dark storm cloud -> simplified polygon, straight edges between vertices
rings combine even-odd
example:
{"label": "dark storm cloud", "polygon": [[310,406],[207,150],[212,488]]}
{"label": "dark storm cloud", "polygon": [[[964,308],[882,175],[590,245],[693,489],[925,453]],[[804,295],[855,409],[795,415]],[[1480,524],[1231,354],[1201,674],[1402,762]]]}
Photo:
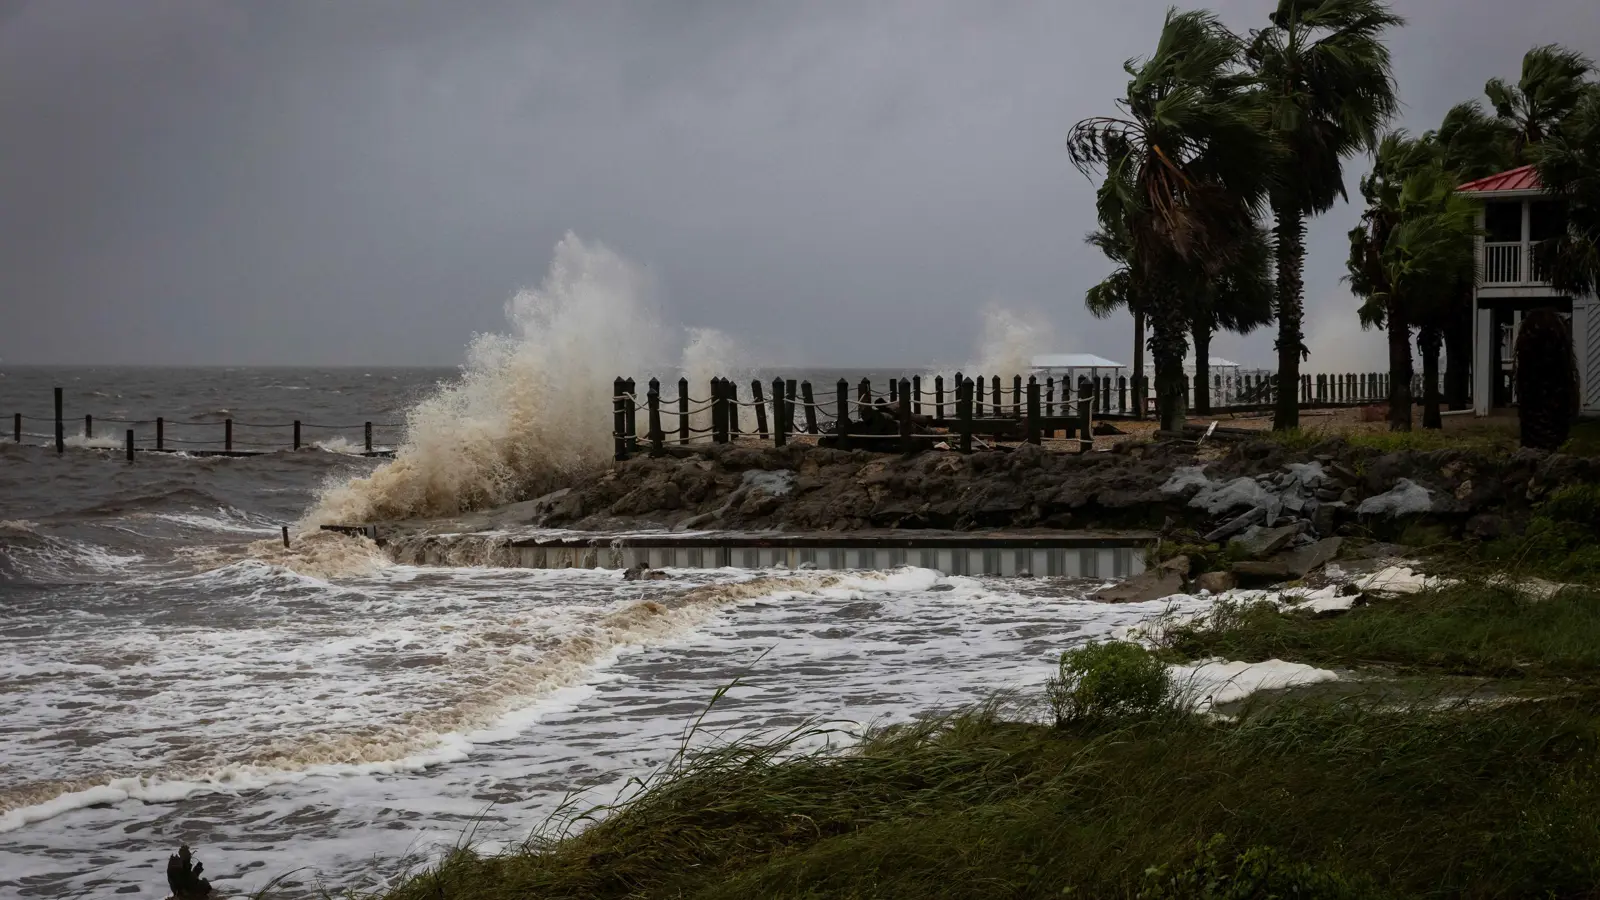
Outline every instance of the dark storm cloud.
{"label": "dark storm cloud", "polygon": [[[1091,225],[1092,184],[1068,166],[1061,141],[1077,118],[1107,111],[1124,84],[1123,59],[1150,51],[1166,3],[770,2],[207,2],[198,0],[0,2],[0,361],[455,363],[470,332],[498,328],[504,297],[540,278],[564,230],[606,243],[650,269],[674,318],[721,327],[766,350],[811,363],[912,363],[960,358],[971,346],[985,302],[1033,310],[1054,322],[1060,348],[1128,356],[1126,322],[1092,320],[1082,310],[1082,294],[1107,268],[1080,240]],[[1413,22],[1392,40],[1409,127],[1428,128],[1452,102],[1480,95],[1486,77],[1513,74],[1524,49],[1549,40],[1600,54],[1600,23],[1590,0],[1550,0],[1513,6],[1487,0],[1409,0],[1398,7]],[[1338,282],[1353,209],[1344,206],[1312,225],[1307,284],[1314,349],[1376,366],[1384,353],[1376,335],[1359,339],[1349,296]],[[1258,24],[1270,3],[1231,1],[1213,5],[1236,28]],[[1219,342],[1216,352],[1268,360],[1270,337]]]}

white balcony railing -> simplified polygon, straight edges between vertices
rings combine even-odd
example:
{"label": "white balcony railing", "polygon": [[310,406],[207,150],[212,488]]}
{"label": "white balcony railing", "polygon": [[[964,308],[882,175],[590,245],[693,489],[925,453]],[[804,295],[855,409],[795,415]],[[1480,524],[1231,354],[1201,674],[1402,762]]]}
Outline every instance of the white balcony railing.
{"label": "white balcony railing", "polygon": [[1538,271],[1535,265],[1532,242],[1498,242],[1483,244],[1482,277],[1481,284],[1487,286],[1527,285],[1544,284],[1547,280],[1542,272]]}

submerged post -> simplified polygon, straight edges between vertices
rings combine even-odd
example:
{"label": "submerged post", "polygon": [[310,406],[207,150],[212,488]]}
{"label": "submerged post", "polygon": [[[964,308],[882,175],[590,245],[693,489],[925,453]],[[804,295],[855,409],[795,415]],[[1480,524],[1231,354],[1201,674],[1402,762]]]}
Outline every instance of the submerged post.
{"label": "submerged post", "polygon": [[126,460],[131,463],[134,459],[134,429],[127,429],[125,436],[125,448]]}
{"label": "submerged post", "polygon": [[1040,388],[1036,376],[1030,376],[1027,386],[1027,442],[1038,446],[1042,442],[1041,423],[1041,403]]}
{"label": "submerged post", "polygon": [[801,384],[802,400],[804,407],[804,416],[806,424],[806,432],[811,435],[818,435],[817,418],[812,385],[808,379]]}
{"label": "submerged post", "polygon": [[[162,451],[165,449],[164,432],[164,417],[157,417],[156,422],[156,451]],[[295,422],[295,449],[299,450],[299,422]]]}
{"label": "submerged post", "polygon": [[63,394],[63,389],[57,386],[54,390],[54,409],[55,441],[56,451],[59,455],[64,452]]}
{"label": "submerged post", "polygon": [[757,434],[763,442],[768,439],[769,433],[765,403],[762,386],[760,380],[752,380],[752,393],[755,412],[757,420]]}
{"label": "submerged post", "polygon": [[229,418],[225,420],[225,452],[232,452],[233,448],[233,420]]}
{"label": "submerged post", "polygon": [[[624,461],[628,458],[626,438],[626,411],[624,405],[625,381],[620,377],[616,377],[614,381],[613,414],[614,444],[614,461]],[[295,443],[298,450],[299,436],[299,421],[295,425]]]}
{"label": "submerged post", "polygon": [[373,426],[371,422],[364,422],[364,440],[365,452],[370,455],[373,451]]}
{"label": "submerged post", "polygon": [[899,383],[899,394],[898,417],[902,452],[909,455],[915,452],[914,440],[912,434],[911,386],[909,380],[902,378]]}
{"label": "submerged post", "polygon": [[958,381],[956,389],[956,402],[959,433],[959,447],[961,453],[970,453],[972,449],[973,415],[974,409],[974,383],[970,378]]}
{"label": "submerged post", "polygon": [[652,378],[649,383],[647,398],[649,437],[651,448],[650,452],[652,456],[658,457],[664,454],[664,437],[661,426],[659,379]]}
{"label": "submerged post", "polygon": [[288,550],[290,546],[289,527],[285,524],[281,529],[283,547]]}
{"label": "submerged post", "polygon": [[836,386],[836,419],[838,448],[842,450],[849,449],[849,441],[850,421],[848,403],[849,405],[849,385],[846,379],[840,378]]}
{"label": "submerged post", "polygon": [[22,413],[14,413],[14,441],[20,444],[22,441]]}
{"label": "submerged post", "polygon": [[84,418],[84,436],[86,440],[93,438],[93,415],[86,414]]}
{"label": "submerged post", "polygon": [[686,445],[690,442],[691,433],[690,428],[690,411],[689,383],[686,378],[679,378],[678,385],[679,444]]}
{"label": "submerged post", "polygon": [[[293,450],[297,451],[301,449],[302,443],[302,424],[300,420],[294,420],[293,425],[293,433],[292,438]],[[161,420],[158,419],[158,449],[160,448],[161,442]]]}
{"label": "submerged post", "polygon": [[943,375],[936,375],[934,381],[934,419],[936,423],[943,423],[945,419],[944,401],[945,397],[944,380]]}

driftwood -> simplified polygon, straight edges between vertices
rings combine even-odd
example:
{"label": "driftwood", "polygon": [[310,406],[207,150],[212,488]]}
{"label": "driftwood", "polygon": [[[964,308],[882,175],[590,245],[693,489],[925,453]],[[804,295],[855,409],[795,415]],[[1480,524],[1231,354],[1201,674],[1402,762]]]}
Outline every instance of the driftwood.
{"label": "driftwood", "polygon": [[203,864],[195,861],[187,844],[183,844],[176,855],[169,856],[166,873],[173,900],[199,900],[210,897],[212,890],[209,880],[202,878]]}

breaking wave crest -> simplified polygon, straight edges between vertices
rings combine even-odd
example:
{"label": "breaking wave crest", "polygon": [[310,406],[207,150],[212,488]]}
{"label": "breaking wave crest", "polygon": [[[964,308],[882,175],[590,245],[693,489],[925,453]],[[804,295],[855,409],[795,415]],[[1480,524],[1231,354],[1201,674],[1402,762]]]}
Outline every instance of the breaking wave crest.
{"label": "breaking wave crest", "polygon": [[408,412],[406,436],[394,459],[369,475],[326,487],[301,527],[448,515],[543,494],[577,475],[604,465],[610,459],[613,380],[624,373],[676,371],[683,363],[687,343],[701,381],[705,380],[704,348],[717,348],[724,342],[703,331],[686,338],[683,329],[664,327],[648,300],[648,281],[639,269],[611,250],[569,234],[557,245],[549,272],[538,288],[519,292],[506,304],[510,333],[478,335],[469,347],[460,380],[443,386]]}
{"label": "breaking wave crest", "polygon": [[503,739],[538,716],[541,704],[565,689],[577,688],[626,649],[668,642],[700,625],[724,607],[766,599],[778,599],[883,579],[818,573],[765,577],[693,588],[666,599],[635,602],[561,637],[530,658],[502,653],[503,665],[487,668],[474,664],[456,673],[455,702],[413,712],[389,723],[342,730],[337,728],[273,740],[241,759],[199,760],[140,775],[116,774],[31,782],[0,789],[0,833],[81,807],[130,799],[169,803],[195,793],[238,790],[300,780],[308,776],[410,771],[465,758],[474,742]]}

